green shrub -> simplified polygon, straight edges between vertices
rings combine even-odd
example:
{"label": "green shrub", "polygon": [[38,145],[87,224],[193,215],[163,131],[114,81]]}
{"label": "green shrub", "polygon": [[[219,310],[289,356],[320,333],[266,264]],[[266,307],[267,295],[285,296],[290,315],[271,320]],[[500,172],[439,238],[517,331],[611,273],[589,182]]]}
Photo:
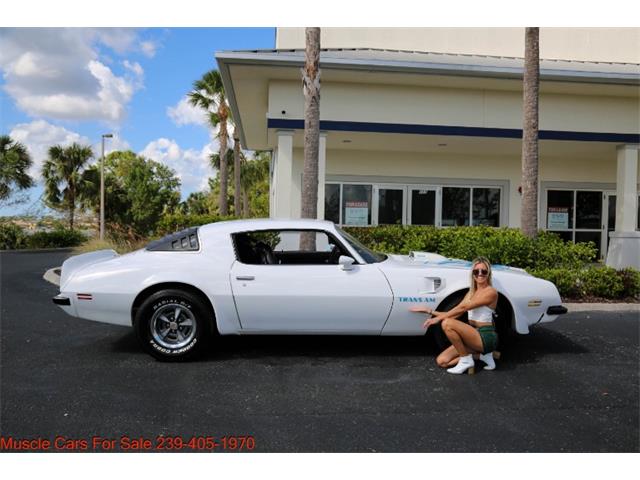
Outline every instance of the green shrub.
{"label": "green shrub", "polygon": [[625,269],[618,270],[617,273],[621,280],[623,285],[623,290],[622,297],[632,297],[636,298],[640,296],[640,271],[636,270],[632,268],[623,268]]}
{"label": "green shrub", "polygon": [[533,241],[533,250],[530,267],[538,269],[555,268],[578,269],[596,260],[597,252],[597,248],[593,242],[583,243],[579,243],[565,242],[555,233],[540,231]]}
{"label": "green shrub", "polygon": [[209,223],[213,223],[221,221],[236,219],[232,216],[222,217],[215,215],[208,214],[198,215],[188,215],[180,213],[176,213],[172,214],[168,214],[163,216],[156,226],[156,234],[160,236],[176,232],[189,227],[203,225]]}
{"label": "green shrub", "polygon": [[580,274],[581,288],[584,295],[611,298],[620,298],[624,291],[624,286],[621,278],[615,269],[610,267],[592,267],[581,270]]}
{"label": "green shrub", "polygon": [[577,269],[595,260],[597,251],[593,242],[589,244],[565,242],[556,234],[541,232],[533,239],[526,237],[518,228],[496,228],[484,226],[439,228],[428,226],[393,225],[393,226],[357,227],[345,227],[345,229],[373,250],[388,253],[407,254],[412,250],[434,252],[450,258],[469,260],[481,255],[487,257],[492,263],[508,265],[526,269],[539,269],[562,268]]}
{"label": "green shrub", "polygon": [[636,298],[640,293],[640,272],[631,268],[627,268],[620,270],[604,266],[591,266],[577,269],[553,268],[530,270],[531,275],[548,280],[555,284],[562,297],[577,298],[586,296],[613,299],[618,299],[632,297]]}
{"label": "green shrub", "polygon": [[19,226],[11,222],[0,222],[0,250],[8,250],[25,248],[26,244],[26,235],[23,229]]}
{"label": "green shrub", "polygon": [[35,233],[28,236],[26,241],[27,247],[35,249],[40,248],[54,248],[75,247],[81,244],[87,240],[87,236],[77,230],[63,229],[57,229],[49,232],[44,231]]}
{"label": "green shrub", "polygon": [[344,230],[356,237],[364,244],[373,250],[386,253],[407,254],[411,251],[429,251],[434,252],[438,250],[440,234],[437,228],[429,226],[385,225],[386,226],[368,227],[344,227]]}
{"label": "green shrub", "polygon": [[549,281],[553,283],[562,297],[577,298],[584,295],[581,286],[581,274],[580,270],[572,270],[560,268],[546,268],[548,269],[532,270],[528,272],[535,276]]}

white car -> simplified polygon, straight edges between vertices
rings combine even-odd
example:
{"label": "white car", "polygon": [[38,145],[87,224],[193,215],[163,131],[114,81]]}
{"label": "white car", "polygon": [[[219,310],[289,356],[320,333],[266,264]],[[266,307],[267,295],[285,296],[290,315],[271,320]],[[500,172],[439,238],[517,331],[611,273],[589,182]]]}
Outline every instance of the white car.
{"label": "white car", "polygon": [[[70,315],[90,320],[133,327],[142,346],[153,356],[162,360],[183,360],[202,352],[211,335],[250,334],[324,334],[417,336],[426,334],[422,324],[426,315],[409,312],[411,306],[424,305],[444,312],[456,305],[468,290],[470,279],[470,262],[449,259],[433,253],[413,252],[409,256],[380,254],[371,251],[350,235],[329,221],[258,219],[221,222],[187,229],[150,243],[146,248],[121,256],[112,250],[103,250],[71,257],[63,263],[58,280],[61,292],[52,300]],[[499,335],[513,330],[524,335],[532,324],[551,322],[566,311],[554,284],[531,276],[521,269],[495,265],[493,269],[493,283],[499,294],[497,325]]]}

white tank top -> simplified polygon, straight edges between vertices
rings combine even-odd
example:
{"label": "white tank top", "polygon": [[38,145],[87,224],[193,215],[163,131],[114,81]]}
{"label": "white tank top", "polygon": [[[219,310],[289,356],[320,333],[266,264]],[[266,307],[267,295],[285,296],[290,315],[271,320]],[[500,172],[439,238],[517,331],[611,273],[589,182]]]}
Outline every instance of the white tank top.
{"label": "white tank top", "polygon": [[494,310],[486,306],[481,306],[474,309],[470,309],[468,312],[468,318],[475,321],[482,322],[486,322],[491,323],[493,320],[493,316]]}

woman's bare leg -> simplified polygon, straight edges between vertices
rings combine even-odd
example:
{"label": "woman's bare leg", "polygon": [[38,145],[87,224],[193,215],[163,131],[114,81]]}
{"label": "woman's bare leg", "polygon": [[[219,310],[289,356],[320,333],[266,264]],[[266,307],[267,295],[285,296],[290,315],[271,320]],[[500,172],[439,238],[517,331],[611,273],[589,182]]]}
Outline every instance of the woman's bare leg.
{"label": "woman's bare leg", "polygon": [[457,364],[459,359],[459,355],[457,351],[453,345],[451,345],[440,353],[436,359],[438,366],[442,368],[448,368],[453,366]]}
{"label": "woman's bare leg", "polygon": [[448,318],[442,321],[442,327],[445,334],[453,346],[460,356],[464,356],[470,353],[478,352],[482,352],[483,348],[481,337],[477,330],[472,326],[458,320],[452,318]]}

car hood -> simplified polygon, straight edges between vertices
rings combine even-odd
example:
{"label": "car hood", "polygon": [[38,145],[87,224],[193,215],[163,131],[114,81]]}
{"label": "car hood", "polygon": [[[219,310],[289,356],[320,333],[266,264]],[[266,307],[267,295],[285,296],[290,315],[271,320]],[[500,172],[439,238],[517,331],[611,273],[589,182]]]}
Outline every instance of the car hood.
{"label": "car hood", "polygon": [[[432,267],[450,269],[457,269],[468,270],[472,267],[472,262],[459,259],[448,258],[438,254],[427,252],[412,252],[408,255],[389,254],[387,260],[391,265],[409,268],[417,268]],[[500,264],[491,264],[493,272],[507,272],[517,274],[531,276],[525,270]]]}

